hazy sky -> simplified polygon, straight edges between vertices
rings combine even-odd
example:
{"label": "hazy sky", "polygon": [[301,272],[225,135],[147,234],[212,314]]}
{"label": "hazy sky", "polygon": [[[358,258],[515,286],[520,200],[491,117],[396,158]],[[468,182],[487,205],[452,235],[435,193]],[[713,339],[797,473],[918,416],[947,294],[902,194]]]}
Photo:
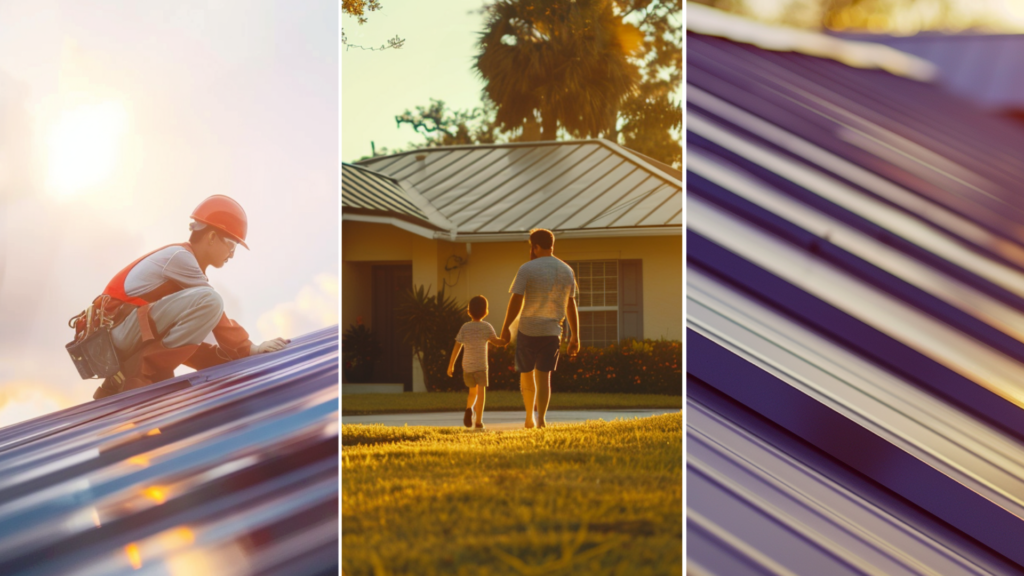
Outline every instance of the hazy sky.
{"label": "hazy sky", "polygon": [[378,148],[402,146],[423,140],[409,126],[396,129],[395,116],[418,105],[428,105],[430,98],[443,99],[451,108],[471,108],[480,106],[482,83],[472,70],[478,33],[483,29],[484,16],[477,13],[484,4],[484,0],[445,0],[441,2],[426,2],[422,0],[383,0],[381,11],[370,13],[366,24],[359,25],[354,18],[343,16],[342,21],[349,44],[377,47],[396,35],[406,40],[404,48],[377,52],[350,48],[342,52],[342,160],[353,161],[371,153],[371,139]]}
{"label": "hazy sky", "polygon": [[0,426],[49,410],[88,401],[99,382],[80,380],[63,346],[74,336],[67,320],[85,308],[118,270],[145,252],[188,238],[188,217],[195,205],[210,194],[226,194],[238,200],[249,214],[249,252],[241,248],[224,268],[207,270],[212,283],[225,298],[227,313],[248,329],[254,341],[303,333],[337,323],[339,237],[338,159],[338,5],[336,0],[285,2],[266,0],[196,0],[168,2],[47,0],[0,0]]}

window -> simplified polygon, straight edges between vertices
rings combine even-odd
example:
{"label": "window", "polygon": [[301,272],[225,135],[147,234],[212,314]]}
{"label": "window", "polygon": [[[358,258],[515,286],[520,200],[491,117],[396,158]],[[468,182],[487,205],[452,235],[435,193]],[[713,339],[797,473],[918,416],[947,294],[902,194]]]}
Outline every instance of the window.
{"label": "window", "polygon": [[619,342],[619,261],[575,261],[566,263],[573,269],[579,289],[577,304],[579,312],[581,346],[604,347]]}

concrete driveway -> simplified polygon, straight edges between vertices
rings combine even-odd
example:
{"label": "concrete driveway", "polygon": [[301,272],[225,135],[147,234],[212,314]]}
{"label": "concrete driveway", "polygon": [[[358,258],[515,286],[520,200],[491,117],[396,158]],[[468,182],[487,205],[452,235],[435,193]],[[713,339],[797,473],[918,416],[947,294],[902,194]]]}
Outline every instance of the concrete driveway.
{"label": "concrete driveway", "polygon": [[[382,424],[390,426],[452,426],[463,427],[463,412],[431,412],[425,413],[383,414],[342,417],[342,424]],[[552,410],[548,412],[546,418],[549,425],[583,422],[587,420],[599,420],[630,419],[672,413],[679,413],[680,409],[624,409],[620,410]],[[488,430],[495,431],[518,430],[524,427],[526,412],[522,411],[485,411],[483,421]]]}

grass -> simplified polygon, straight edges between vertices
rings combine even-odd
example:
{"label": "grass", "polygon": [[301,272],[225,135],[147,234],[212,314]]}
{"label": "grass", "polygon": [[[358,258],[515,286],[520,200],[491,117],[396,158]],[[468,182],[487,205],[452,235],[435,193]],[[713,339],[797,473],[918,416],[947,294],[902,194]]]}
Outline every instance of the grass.
{"label": "grass", "polygon": [[[347,394],[342,396],[342,416],[388,413],[404,413],[450,411],[460,411],[466,408],[467,392],[435,392],[414,394]],[[549,409],[559,410],[588,409],[669,408],[682,409],[682,396],[642,394],[572,393],[553,392]],[[523,401],[520,392],[502,391],[487,391],[485,411],[504,410],[524,410]]]}
{"label": "grass", "polygon": [[681,413],[647,418],[555,426],[549,429],[480,434],[456,428],[343,425],[342,430],[342,569],[346,576],[449,575],[650,575],[682,573],[682,438]]}

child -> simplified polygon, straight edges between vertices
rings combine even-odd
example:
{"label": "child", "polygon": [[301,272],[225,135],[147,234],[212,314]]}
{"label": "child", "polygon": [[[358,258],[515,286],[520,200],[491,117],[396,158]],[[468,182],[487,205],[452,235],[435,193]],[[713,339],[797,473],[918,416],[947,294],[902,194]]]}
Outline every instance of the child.
{"label": "child", "polygon": [[452,377],[455,363],[461,349],[465,345],[466,352],[463,357],[464,381],[469,390],[464,420],[464,425],[469,428],[473,427],[474,407],[475,409],[475,427],[482,430],[485,426],[482,422],[488,379],[487,345],[504,346],[508,343],[498,338],[492,326],[488,323],[481,321],[488,315],[488,300],[481,295],[471,299],[468,306],[468,313],[472,320],[464,324],[459,331],[449,364],[447,374]]}

